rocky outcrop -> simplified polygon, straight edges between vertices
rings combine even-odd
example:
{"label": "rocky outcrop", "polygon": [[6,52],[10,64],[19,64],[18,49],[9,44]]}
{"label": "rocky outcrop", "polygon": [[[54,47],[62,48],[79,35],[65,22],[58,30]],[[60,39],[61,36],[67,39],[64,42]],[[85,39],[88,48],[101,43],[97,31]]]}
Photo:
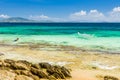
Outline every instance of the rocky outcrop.
{"label": "rocky outcrop", "polygon": [[104,76],[104,80],[120,80],[118,78],[111,76]]}
{"label": "rocky outcrop", "polygon": [[9,72],[14,74],[15,75],[14,80],[21,80],[19,79],[26,80],[34,80],[47,79],[51,80],[62,79],[71,78],[70,70],[64,67],[52,65],[48,63],[45,63],[33,64],[29,62],[24,60],[20,60],[16,61],[8,59],[4,59],[6,60],[0,60],[0,70],[5,70]]}

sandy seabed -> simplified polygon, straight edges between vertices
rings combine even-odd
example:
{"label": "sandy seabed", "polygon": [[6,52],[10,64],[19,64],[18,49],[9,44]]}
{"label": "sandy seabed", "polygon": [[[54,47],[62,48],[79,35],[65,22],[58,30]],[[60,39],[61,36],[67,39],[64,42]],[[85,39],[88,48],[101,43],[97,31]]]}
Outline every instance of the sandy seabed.
{"label": "sandy seabed", "polygon": [[110,54],[108,53],[83,50],[70,46],[47,45],[48,44],[42,45],[44,44],[35,45],[31,44],[33,45],[11,45],[1,44],[0,47],[0,58],[1,60],[5,59],[22,60],[26,60],[33,63],[46,62],[52,64],[63,66],[67,67],[67,68],[71,69],[71,72],[72,78],[66,80],[111,80],[109,79],[105,79],[106,75],[108,77],[118,78],[116,79],[110,79],[113,80],[119,80],[120,78],[120,54]]}

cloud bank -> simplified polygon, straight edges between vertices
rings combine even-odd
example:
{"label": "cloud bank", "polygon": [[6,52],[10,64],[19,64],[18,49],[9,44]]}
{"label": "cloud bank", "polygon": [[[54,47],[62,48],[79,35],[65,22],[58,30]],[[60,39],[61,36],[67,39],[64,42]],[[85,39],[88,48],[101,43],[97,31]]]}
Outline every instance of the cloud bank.
{"label": "cloud bank", "polygon": [[70,20],[74,21],[83,22],[120,22],[120,7],[116,7],[111,10],[113,11],[108,12],[106,15],[96,9],[88,11],[88,12],[84,10],[81,10],[81,11],[70,14]]}
{"label": "cloud bank", "polygon": [[50,21],[59,22],[64,21],[62,19],[53,17],[51,17],[47,16],[43,14],[41,15],[33,16],[32,14],[29,18],[33,20],[42,21]]}
{"label": "cloud bank", "polygon": [[10,18],[10,16],[2,14],[1,13],[0,18]]}
{"label": "cloud bank", "polygon": [[50,18],[48,16],[41,14],[43,15],[35,16],[31,15],[30,18],[34,20],[48,20]]}
{"label": "cloud bank", "polygon": [[60,18],[50,17],[43,14],[38,16],[30,16],[30,19],[37,20],[43,20],[44,21],[45,20],[57,22],[120,22],[120,7],[116,7],[114,8],[110,11],[105,13],[104,11],[104,13],[99,11],[100,10],[94,9],[92,9],[88,11],[84,10],[81,10],[77,12],[75,12],[69,15],[68,18],[64,19],[66,18]]}

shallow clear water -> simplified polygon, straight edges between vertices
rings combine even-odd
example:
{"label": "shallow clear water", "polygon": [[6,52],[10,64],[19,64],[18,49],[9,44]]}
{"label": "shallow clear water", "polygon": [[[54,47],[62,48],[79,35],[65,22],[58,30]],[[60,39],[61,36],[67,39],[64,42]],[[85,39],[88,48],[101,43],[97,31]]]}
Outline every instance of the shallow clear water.
{"label": "shallow clear water", "polygon": [[80,47],[84,49],[95,50],[111,51],[118,52],[120,51],[120,23],[0,23],[0,41],[3,42],[12,43],[14,39],[18,38],[20,39],[18,42],[18,43],[25,42],[39,43],[45,41],[43,42],[47,42],[55,44],[70,45]]}

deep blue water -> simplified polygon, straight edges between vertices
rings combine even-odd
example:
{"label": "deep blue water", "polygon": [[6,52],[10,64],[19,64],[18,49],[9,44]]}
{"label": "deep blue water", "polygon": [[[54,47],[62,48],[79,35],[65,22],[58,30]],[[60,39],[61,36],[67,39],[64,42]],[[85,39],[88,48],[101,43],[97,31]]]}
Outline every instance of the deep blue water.
{"label": "deep blue water", "polygon": [[111,37],[120,37],[120,23],[0,23],[0,34],[11,34],[15,35],[13,34],[22,35],[55,35],[74,34],[78,32],[88,34],[93,34],[97,36],[109,37],[113,36]]}

